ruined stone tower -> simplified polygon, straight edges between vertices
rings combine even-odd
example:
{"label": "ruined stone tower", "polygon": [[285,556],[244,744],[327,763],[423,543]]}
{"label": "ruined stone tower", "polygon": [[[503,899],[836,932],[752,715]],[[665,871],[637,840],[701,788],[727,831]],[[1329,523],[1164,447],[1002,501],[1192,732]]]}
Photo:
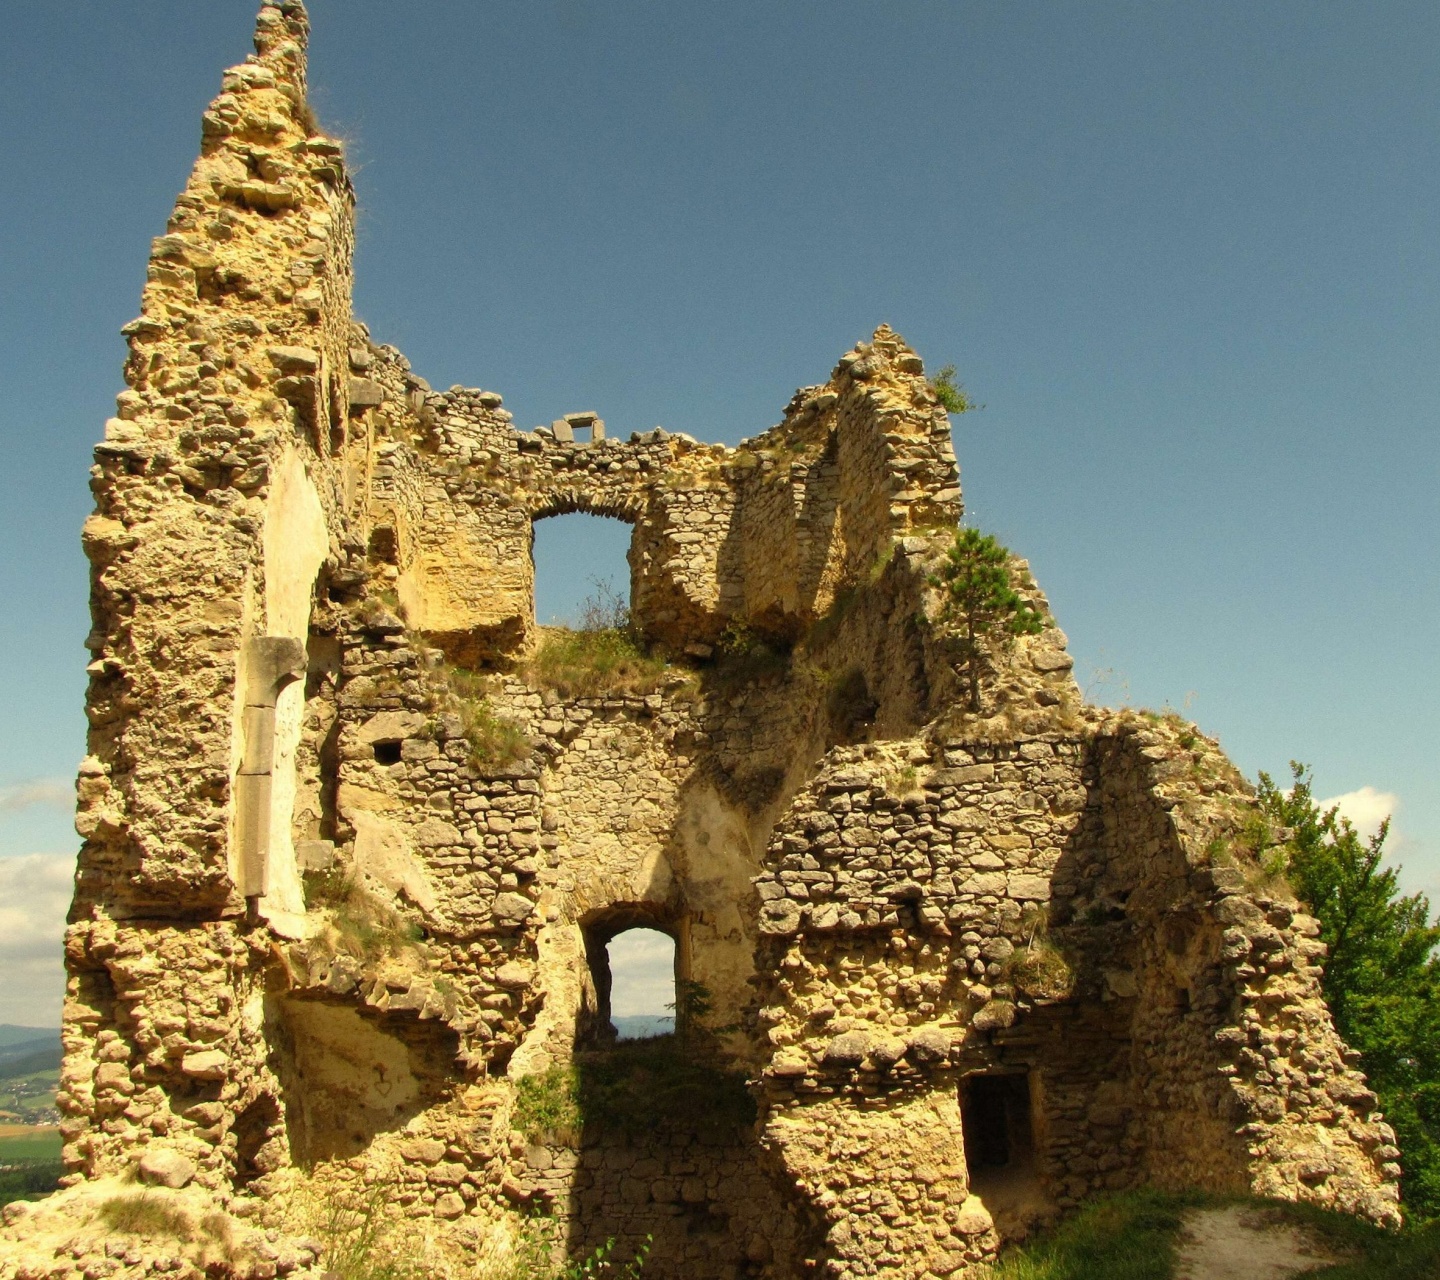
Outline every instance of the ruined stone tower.
{"label": "ruined stone tower", "polygon": [[[734,450],[658,430],[614,439],[590,413],[520,432],[491,390],[436,391],[350,317],[353,194],[340,144],[320,134],[305,104],[306,14],[298,0],[261,7],[254,56],[229,70],[203,122],[202,154],[152,255],[121,394],[92,467],[89,747],[78,782],[81,858],[68,934],[62,1094],[69,1188],[44,1208],[14,1213],[0,1242],[0,1277],[77,1276],[104,1248],[93,1205],[134,1176],[231,1224],[226,1268],[262,1277],[327,1269],[313,1227],[318,1205],[365,1202],[403,1223],[434,1268],[457,1267],[524,1210],[553,1214],[577,1255],[614,1236],[622,1254],[651,1234],[655,1277],[961,1276],[992,1255],[1006,1235],[1099,1191],[1145,1184],[1255,1190],[1396,1220],[1394,1146],[1318,995],[1318,925],[1258,871],[1265,834],[1243,781],[1214,744],[1181,720],[1082,706],[1062,635],[1023,562],[1011,566],[1044,629],[988,651],[982,710],[969,710],[932,580],[963,507],[948,421],[913,351],[885,326],[789,403],[780,422]],[[651,657],[609,685],[554,681],[537,665],[531,539],[536,520],[580,510],[629,522],[632,620]],[[673,936],[685,1006],[674,1079],[609,1045],[606,943],[639,923]],[[526,1101],[571,1089],[575,1064],[613,1085],[611,1110],[563,1124]],[[170,1261],[121,1259],[127,1274],[198,1267],[181,1248]]]}

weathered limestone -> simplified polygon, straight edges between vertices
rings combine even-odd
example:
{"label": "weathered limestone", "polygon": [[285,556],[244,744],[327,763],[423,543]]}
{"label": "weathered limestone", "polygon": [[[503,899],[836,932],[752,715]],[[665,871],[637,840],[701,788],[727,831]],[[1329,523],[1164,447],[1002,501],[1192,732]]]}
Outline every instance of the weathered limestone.
{"label": "weathered limestone", "polygon": [[[619,440],[588,410],[521,433],[491,390],[435,390],[349,316],[353,200],[339,144],[318,134],[304,101],[305,10],[286,0],[261,7],[254,57],[230,70],[204,121],[202,155],[153,254],[122,393],[91,473],[97,508],[82,535],[92,567],[90,739],[77,787],[82,853],[69,932],[61,1105],[69,1188],[47,1205],[6,1215],[0,1280],[156,1271],[270,1276],[324,1272],[323,1205],[382,1201],[394,1220],[422,1224],[426,1264],[443,1273],[525,1210],[548,1207],[576,1250],[655,1237],[654,1276],[966,1276],[1007,1238],[1097,1192],[1147,1183],[1255,1190],[1397,1220],[1394,1141],[1319,998],[1317,924],[1259,872],[1252,796],[1216,746],[1177,719],[1083,708],[1063,636],[1023,561],[1011,566],[1044,630],[988,652],[982,711],[969,714],[932,580],[962,509],[948,422],[913,351],[885,326],[789,403],[780,423],[733,450],[658,430]],[[538,1133],[524,1116],[519,1081],[606,1067],[603,945],[637,923],[677,939],[677,976],[704,987],[711,1007],[686,1025],[707,1062],[749,1079],[746,1119],[697,1099],[644,1125]],[[534,676],[533,522],[574,510],[629,522],[632,616],[663,672],[604,693],[565,695]],[[194,1245],[107,1255],[95,1207],[130,1174],[233,1234],[224,1258]]]}

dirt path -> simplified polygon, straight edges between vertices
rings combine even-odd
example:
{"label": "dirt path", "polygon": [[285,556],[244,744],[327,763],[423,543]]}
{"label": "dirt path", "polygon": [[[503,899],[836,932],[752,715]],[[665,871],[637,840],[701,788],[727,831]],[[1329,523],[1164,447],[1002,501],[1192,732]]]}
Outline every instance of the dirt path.
{"label": "dirt path", "polygon": [[1315,1240],[1273,1212],[1244,1206],[1230,1206],[1222,1208],[1195,1210],[1185,1216],[1175,1280],[1283,1280],[1298,1273],[1338,1261],[1336,1257],[1326,1254]]}

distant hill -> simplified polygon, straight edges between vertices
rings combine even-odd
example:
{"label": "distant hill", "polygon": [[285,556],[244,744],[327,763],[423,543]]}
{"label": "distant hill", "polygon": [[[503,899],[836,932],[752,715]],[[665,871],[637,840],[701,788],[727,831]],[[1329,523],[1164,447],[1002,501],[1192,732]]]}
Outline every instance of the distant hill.
{"label": "distant hill", "polygon": [[16,1026],[9,1024],[0,1024],[0,1079],[11,1079],[58,1068],[61,1060],[60,1030]]}
{"label": "distant hill", "polygon": [[57,1043],[26,1053],[11,1057],[0,1057],[0,1079],[10,1079],[27,1076],[36,1073],[58,1069],[61,1063],[62,1053],[61,1046]]}
{"label": "distant hill", "polygon": [[28,1042],[59,1043],[60,1028],[50,1028],[32,1027],[0,1023],[0,1052],[11,1046],[24,1044]]}
{"label": "distant hill", "polygon": [[673,1033],[674,1029],[674,1016],[636,1015],[612,1016],[611,1021],[617,1032],[620,1039],[638,1039]]}

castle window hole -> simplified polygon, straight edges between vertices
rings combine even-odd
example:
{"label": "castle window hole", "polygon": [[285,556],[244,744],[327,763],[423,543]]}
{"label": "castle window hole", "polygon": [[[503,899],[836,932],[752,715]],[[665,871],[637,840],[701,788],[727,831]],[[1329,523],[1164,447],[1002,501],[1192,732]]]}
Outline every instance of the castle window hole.
{"label": "castle window hole", "polygon": [[591,630],[627,624],[629,616],[631,575],[628,560],[632,534],[632,526],[617,518],[578,512],[544,517],[535,521],[532,550],[535,572],[535,615],[538,625]]}
{"label": "castle window hole", "polygon": [[607,948],[611,978],[610,1021],[620,1039],[642,1038],[673,1032],[675,1025],[675,940],[667,934],[649,928],[634,928],[617,935]]}
{"label": "castle window hole", "polygon": [[640,1039],[669,1034],[675,1030],[678,950],[675,935],[652,920],[621,917],[594,923],[586,929],[587,953],[596,995],[596,1008],[590,1038],[601,1043],[619,1040]]}

